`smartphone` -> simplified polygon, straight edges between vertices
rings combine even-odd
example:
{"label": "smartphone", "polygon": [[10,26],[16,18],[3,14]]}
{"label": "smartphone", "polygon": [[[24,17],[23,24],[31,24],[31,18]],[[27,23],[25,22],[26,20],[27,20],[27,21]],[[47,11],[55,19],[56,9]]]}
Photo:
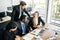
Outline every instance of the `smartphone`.
{"label": "smartphone", "polygon": [[38,33],[42,33],[41,34],[46,30],[43,29]]}

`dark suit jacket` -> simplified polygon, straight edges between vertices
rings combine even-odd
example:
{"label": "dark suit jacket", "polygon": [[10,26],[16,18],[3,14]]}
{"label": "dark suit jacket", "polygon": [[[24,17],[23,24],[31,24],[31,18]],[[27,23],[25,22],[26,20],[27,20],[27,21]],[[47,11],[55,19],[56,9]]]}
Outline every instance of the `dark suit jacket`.
{"label": "dark suit jacket", "polygon": [[20,21],[17,22],[18,25],[16,34],[20,36],[22,35],[22,29]]}
{"label": "dark suit jacket", "polygon": [[[30,26],[34,31],[35,28],[33,26],[33,18],[31,18],[29,22],[27,28],[28,26],[28,32],[30,30]],[[42,17],[38,17],[38,25],[39,25],[41,21],[43,25],[45,25],[44,21],[40,18]]]}
{"label": "dark suit jacket", "polygon": [[[12,16],[12,20],[16,21],[19,20],[20,9],[19,5],[15,6],[13,8]],[[30,18],[30,16],[26,10],[25,8],[21,14],[22,16],[23,14],[24,11]]]}
{"label": "dark suit jacket", "polygon": [[3,36],[3,40],[15,40],[15,35],[13,33],[6,31]]}

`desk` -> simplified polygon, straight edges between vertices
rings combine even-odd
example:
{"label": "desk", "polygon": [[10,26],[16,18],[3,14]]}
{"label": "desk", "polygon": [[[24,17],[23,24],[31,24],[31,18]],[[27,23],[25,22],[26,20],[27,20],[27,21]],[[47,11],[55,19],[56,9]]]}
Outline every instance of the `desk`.
{"label": "desk", "polygon": [[[48,38],[55,35],[55,32],[51,30],[47,29],[45,29],[45,32],[41,35],[39,34],[38,33],[40,31],[38,30],[42,30],[40,29],[34,29],[38,31],[36,31],[37,33],[35,33],[34,30],[26,35],[22,37],[20,37],[20,40],[35,40],[37,39],[35,38],[40,38],[36,40],[48,40],[46,39]],[[60,40],[60,39],[58,39],[58,38],[57,36],[56,40],[59,40]],[[36,35],[38,34],[38,36]]]}
{"label": "desk", "polygon": [[11,20],[11,17],[7,16],[5,17],[3,17],[1,22],[0,20],[0,24],[1,23]]}
{"label": "desk", "polygon": [[[48,29],[45,29],[45,31],[42,35],[38,34],[40,32],[38,31],[42,29],[35,29],[36,31],[35,33],[34,30],[23,37],[23,39],[27,39],[28,40],[29,39],[30,40],[34,40],[35,38],[36,37],[40,38],[40,40],[45,40],[45,39],[50,37],[53,36],[54,36],[55,32],[52,31]],[[37,34],[39,36],[36,36]],[[32,39],[30,39],[30,38],[31,38]]]}

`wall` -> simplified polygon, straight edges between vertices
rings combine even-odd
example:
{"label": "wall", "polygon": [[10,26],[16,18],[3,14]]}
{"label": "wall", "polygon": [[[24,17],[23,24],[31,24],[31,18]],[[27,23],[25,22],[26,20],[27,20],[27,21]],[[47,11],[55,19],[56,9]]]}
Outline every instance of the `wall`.
{"label": "wall", "polygon": [[19,4],[20,1],[18,0],[0,0],[0,12],[2,12],[7,11],[7,7],[12,7],[10,6],[15,5]]}
{"label": "wall", "polygon": [[11,0],[0,0],[0,12],[6,11],[8,6],[11,6]]}

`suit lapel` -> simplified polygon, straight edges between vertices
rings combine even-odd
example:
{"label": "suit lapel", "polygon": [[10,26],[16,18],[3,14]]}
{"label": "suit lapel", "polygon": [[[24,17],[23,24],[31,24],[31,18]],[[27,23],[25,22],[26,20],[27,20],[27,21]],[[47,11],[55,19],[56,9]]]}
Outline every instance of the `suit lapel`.
{"label": "suit lapel", "polygon": [[38,25],[40,25],[40,20],[38,16]]}

